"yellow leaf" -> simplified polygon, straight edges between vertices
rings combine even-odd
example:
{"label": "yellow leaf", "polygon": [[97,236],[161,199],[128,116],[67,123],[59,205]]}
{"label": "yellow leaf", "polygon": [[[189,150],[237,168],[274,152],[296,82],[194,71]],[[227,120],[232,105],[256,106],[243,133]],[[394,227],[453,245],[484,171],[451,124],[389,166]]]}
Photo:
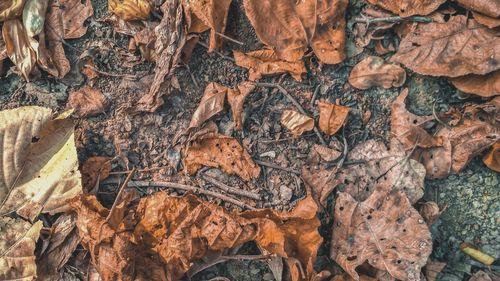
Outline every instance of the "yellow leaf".
{"label": "yellow leaf", "polygon": [[41,212],[56,213],[67,209],[65,201],[81,193],[82,189],[80,172],[78,170],[78,160],[75,147],[73,122],[69,119],[51,119],[51,110],[40,107],[23,107],[0,112],[0,160],[3,164],[0,168],[0,215],[16,212],[21,216],[32,220]]}
{"label": "yellow leaf", "polygon": [[5,42],[7,54],[11,61],[13,62],[24,77],[27,81],[30,73],[36,62],[36,53],[30,46],[35,43],[27,37],[26,33],[21,21],[15,19],[11,20],[5,21],[2,28],[2,32],[3,38]]}
{"label": "yellow leaf", "polygon": [[296,111],[292,110],[285,110],[281,117],[281,122],[286,128],[290,130],[295,137],[302,135],[304,132],[314,130],[314,120],[311,118]]}
{"label": "yellow leaf", "polygon": [[146,20],[149,16],[151,10],[151,6],[148,0],[109,0],[108,4],[109,6],[109,10],[116,15],[124,20]]}
{"label": "yellow leaf", "polygon": [[39,221],[32,225],[28,222],[21,219],[13,219],[8,217],[0,218],[0,280],[33,280],[36,276],[36,267],[34,251],[36,242],[38,239],[40,231],[43,225],[41,221]]}
{"label": "yellow leaf", "polygon": [[4,0],[0,1],[0,22],[15,18],[21,15],[22,10],[24,5],[25,0]]}

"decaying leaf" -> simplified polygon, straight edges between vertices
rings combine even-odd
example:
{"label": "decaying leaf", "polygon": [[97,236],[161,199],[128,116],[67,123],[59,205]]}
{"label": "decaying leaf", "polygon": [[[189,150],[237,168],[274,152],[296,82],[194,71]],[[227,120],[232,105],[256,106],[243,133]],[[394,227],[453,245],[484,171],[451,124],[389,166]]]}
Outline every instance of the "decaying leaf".
{"label": "decaying leaf", "polygon": [[333,135],[343,126],[347,119],[349,110],[349,107],[338,105],[324,101],[318,101],[318,106],[320,114],[319,119],[319,127],[325,134]]}
{"label": "decaying leaf", "polygon": [[22,14],[23,7],[25,3],[25,0],[4,0],[0,2],[0,22],[4,21],[18,17]]}
{"label": "decaying leaf", "polygon": [[193,113],[189,127],[192,128],[198,127],[203,124],[203,123],[223,110],[224,104],[225,99],[228,88],[219,84],[212,82],[205,89],[204,94],[195,112]]}
{"label": "decaying leaf", "polygon": [[189,174],[194,174],[197,170],[203,166],[215,167],[220,168],[227,173],[239,175],[242,179],[247,180],[258,177],[260,173],[260,167],[256,165],[246,150],[239,144],[237,140],[228,136],[217,134],[219,135],[211,135],[190,146],[187,150],[184,162],[184,167]]}
{"label": "decaying leaf", "polygon": [[497,279],[493,279],[488,275],[489,274],[481,270],[479,271],[475,272],[469,280],[470,281],[492,281]]}
{"label": "decaying leaf", "polygon": [[12,20],[8,20],[3,23],[2,33],[6,48],[6,52],[11,61],[13,62],[26,80],[29,80],[29,75],[33,68],[36,63],[36,55],[35,51],[31,48],[29,39],[26,34],[25,30],[21,22],[17,18]]}
{"label": "decaying leaf", "polygon": [[425,265],[432,250],[432,240],[430,232],[424,220],[413,207],[403,191],[395,190],[388,192],[382,188],[377,187],[369,197],[363,201],[356,200],[349,194],[345,192],[340,193],[335,203],[334,219],[335,223],[332,232],[331,256],[354,280],[360,280],[356,268],[366,262],[375,268],[388,273],[394,278],[401,280],[420,280],[420,269]]}
{"label": "decaying leaf", "polygon": [[64,27],[64,39],[74,39],[82,37],[87,31],[87,27],[84,26],[84,22],[91,16],[93,15],[93,9],[90,0],[52,0],[52,8],[56,5],[60,7],[63,19],[62,23]]}
{"label": "decaying leaf", "polygon": [[446,263],[442,262],[433,261],[429,260],[426,265],[425,268],[425,276],[428,281],[436,281],[439,274],[444,268],[446,265]]}
{"label": "decaying leaf", "polygon": [[27,0],[24,9],[22,17],[23,24],[25,29],[25,31],[28,37],[33,37],[39,34],[43,31],[44,27],[45,17],[48,4],[48,0]]}
{"label": "decaying leaf", "polygon": [[329,162],[333,161],[339,158],[342,154],[342,152],[338,150],[330,148],[329,147],[317,144],[313,144],[313,151],[317,153],[321,158],[323,160]]}
{"label": "decaying leaf", "polygon": [[80,175],[78,168],[78,160],[74,140],[74,131],[72,119],[64,118],[51,119],[51,110],[45,108],[30,106],[0,112],[0,135],[3,139],[0,148],[3,163],[0,167],[0,214],[2,215],[15,212],[21,216],[33,220],[41,212],[56,213],[67,209],[65,201],[81,193],[82,189]]}
{"label": "decaying leaf", "polygon": [[484,164],[489,168],[495,171],[500,172],[500,142],[496,142],[485,155],[483,159]]}
{"label": "decaying leaf", "polygon": [[189,25],[189,32],[199,33],[204,31],[210,29],[210,42],[208,51],[211,52],[217,48],[221,47],[223,38],[218,34],[224,34],[227,22],[227,18],[231,1],[232,0],[185,0],[183,4],[185,8],[185,12],[189,15],[190,20]]}
{"label": "decaying leaf", "polygon": [[136,20],[147,20],[151,11],[151,4],[149,0],[108,0],[108,9],[122,19],[127,21]]}
{"label": "decaying leaf", "polygon": [[335,64],[341,62],[345,57],[344,49],[345,45],[345,12],[348,2],[347,0],[308,0],[300,1],[278,0],[245,0],[244,5],[246,14],[254,28],[259,39],[275,51],[279,58],[293,62],[300,60],[310,46],[321,62],[328,64]]}
{"label": "decaying leaf", "polygon": [[281,116],[281,124],[291,131],[291,132],[295,138],[301,135],[305,132],[310,131],[314,129],[314,119],[308,116],[302,114],[294,110],[284,110]]}
{"label": "decaying leaf", "polygon": [[87,194],[93,194],[97,191],[96,186],[97,183],[106,179],[111,171],[112,168],[111,163],[111,158],[107,157],[99,156],[95,156],[87,159],[81,168],[82,180],[83,187]]}
{"label": "decaying leaf", "polygon": [[[216,251],[237,246],[252,240],[269,252],[292,260],[297,260],[305,271],[303,278],[293,280],[308,280],[314,273],[312,266],[316,257],[316,252],[322,241],[317,229],[320,223],[316,216],[317,208],[311,198],[302,199],[291,213],[282,213],[270,210],[261,210],[239,213],[229,213],[219,206],[201,201],[193,195],[187,195],[181,198],[168,196],[166,192],[159,192],[140,200],[137,204],[125,201],[119,204],[125,207],[118,224],[112,225],[105,220],[110,211],[101,206],[92,195],[71,202],[78,216],[77,225],[83,239],[82,243],[90,252],[93,261],[103,280],[163,280],[172,281],[179,280],[195,261],[206,255],[208,250]],[[291,272],[297,272],[298,268],[291,263]],[[301,232],[295,231],[300,226]]]}
{"label": "decaying leaf", "polygon": [[491,29],[500,26],[500,18],[495,18],[484,15],[478,12],[474,12],[474,10],[472,13],[475,20],[479,23],[486,26]]}
{"label": "decaying leaf", "polygon": [[348,79],[350,84],[356,88],[361,89],[367,89],[375,86],[382,87],[386,89],[393,87],[399,87],[403,85],[406,79],[406,73],[404,69],[398,65],[385,62],[383,58],[375,56],[369,56],[357,64],[352,70]]}
{"label": "decaying leaf", "polygon": [[457,0],[458,3],[468,9],[474,11],[479,12],[485,15],[492,17],[500,17],[500,6],[497,0]]}
{"label": "decaying leaf", "polygon": [[0,280],[32,280],[36,279],[36,275],[37,267],[35,263],[35,256],[34,254],[35,248],[43,223],[39,221],[32,225],[28,222],[21,219],[14,219],[7,217],[0,217]]}
{"label": "decaying leaf", "polygon": [[431,13],[436,10],[436,9],[447,0],[439,0],[435,1],[431,0],[374,0],[367,0],[372,4],[379,6],[385,9],[401,16],[402,17],[407,17],[415,15],[427,15]]}
{"label": "decaying leaf", "polygon": [[500,95],[500,70],[484,75],[478,75],[472,74],[460,77],[452,78],[450,80],[455,87],[461,91],[469,94],[473,94],[478,95],[484,97],[490,97]]}
{"label": "decaying leaf", "polygon": [[[378,40],[375,42],[380,42],[380,40],[384,38],[386,34],[396,23],[394,22],[372,22],[371,21],[369,25],[366,21],[361,21],[354,24],[353,34],[355,38],[355,45],[356,49],[354,55],[360,54],[366,46],[368,46],[372,40]],[[377,8],[373,6],[366,6],[361,13],[360,19],[367,18],[378,18],[389,17],[393,14]]]}
{"label": "decaying leaf", "polygon": [[255,88],[255,84],[250,82],[244,82],[239,84],[236,89],[232,88],[228,89],[227,98],[229,104],[231,108],[233,120],[235,124],[235,130],[241,131],[243,128],[243,121],[244,123],[243,114],[243,108],[246,98]]}
{"label": "decaying leaf", "polygon": [[419,209],[419,212],[426,222],[429,227],[436,221],[444,210],[445,209],[441,210],[440,209],[436,202],[430,201],[422,204]]}
{"label": "decaying leaf", "polygon": [[244,53],[237,51],[233,51],[233,53],[236,65],[243,67],[249,70],[249,81],[255,81],[265,76],[282,73],[289,73],[295,80],[300,81],[302,80],[301,75],[307,72],[303,61],[301,60],[293,62],[290,62],[279,59],[273,50],[264,49],[248,53]]}
{"label": "decaying leaf", "polygon": [[96,88],[92,88],[88,86],[84,86],[84,87],[78,90],[71,92],[68,98],[68,107],[74,109],[74,114],[81,118],[97,115],[103,113],[106,109],[108,105],[108,100],[104,94],[100,90]]}
{"label": "decaying leaf", "polygon": [[486,74],[500,68],[499,58],[500,50],[500,39],[495,32],[479,24],[473,19],[467,19],[467,17],[462,15],[452,16],[447,22],[436,22],[425,24],[419,24],[416,29],[412,31],[403,38],[397,53],[393,56],[391,60],[402,64],[416,72],[426,75],[437,76],[457,77],[469,74]]}

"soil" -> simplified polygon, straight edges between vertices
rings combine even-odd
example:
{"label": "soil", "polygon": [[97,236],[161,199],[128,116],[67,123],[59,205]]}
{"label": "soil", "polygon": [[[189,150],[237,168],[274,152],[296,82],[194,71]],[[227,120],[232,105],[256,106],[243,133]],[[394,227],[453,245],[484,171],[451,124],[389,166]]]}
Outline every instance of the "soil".
{"label": "soil", "polygon": [[[112,75],[101,75],[94,83],[109,99],[110,107],[100,116],[78,120],[76,130],[77,147],[81,163],[91,156],[103,155],[116,158],[113,171],[123,171],[134,167],[153,170],[136,173],[135,179],[170,181],[199,185],[208,189],[215,189],[200,179],[186,175],[182,170],[180,146],[172,142],[186,129],[208,83],[214,82],[233,87],[247,78],[247,71],[226,57],[232,57],[232,50],[248,51],[260,49],[262,45],[257,38],[243,11],[242,0],[234,0],[230,9],[226,34],[244,44],[226,43],[219,53],[208,53],[205,47],[197,45],[189,63],[180,65],[176,72],[181,90],[166,96],[164,105],[154,113],[131,115],[126,113],[149,87],[148,79],[155,65],[146,61],[130,67],[121,54],[127,53],[128,38],[113,31],[111,25],[101,20],[107,14],[107,0],[92,0],[95,15],[87,22],[88,32],[83,38],[68,41],[65,49],[73,70],[62,80],[51,79],[41,72],[39,79],[27,82],[11,71],[0,78],[0,110],[27,105],[37,105],[51,108],[56,112],[64,111],[69,93],[88,82],[79,71],[80,55],[85,51],[93,57],[97,68]],[[439,278],[443,280],[466,280],[476,271],[485,267],[459,251],[458,247],[463,240],[476,244],[485,252],[498,258],[500,254],[500,209],[499,174],[488,169],[477,158],[461,173],[445,179],[426,182],[426,200],[436,200],[438,205],[446,210],[432,228],[435,248],[430,259],[449,263]],[[389,131],[390,104],[400,92],[401,88],[356,90],[347,83],[347,78],[352,67],[366,56],[375,54],[371,44],[364,52],[337,65],[319,65],[313,55],[305,56],[309,72],[302,82],[296,82],[288,75],[284,75],[281,83],[313,117],[318,117],[318,110],[310,101],[316,88],[320,87],[318,99],[336,101],[351,108],[347,124],[341,133],[347,140],[349,148],[371,138],[388,141]],[[267,89],[259,89],[246,100],[244,129],[242,133],[234,131],[229,109],[214,119],[222,133],[236,137],[254,158],[300,171],[309,161],[309,153],[313,145],[319,142],[315,134],[307,134],[294,140],[279,121],[282,110],[294,107],[283,95]],[[264,167],[263,177],[248,183],[213,168],[207,172],[230,185],[262,194],[262,201],[244,201],[256,207],[270,207],[281,210],[289,210],[306,192],[298,176],[288,172]],[[451,106],[463,104],[460,93],[444,79],[420,76],[409,71],[405,87],[411,88],[407,104],[409,110],[417,114],[429,114],[446,111]],[[191,280],[209,280],[215,277],[226,277],[230,280],[275,280],[267,264],[257,260],[232,260],[211,267],[194,276]],[[102,185],[98,195],[103,202],[113,202],[117,185]],[[365,2],[358,0],[350,2],[347,17],[351,27],[353,18],[358,15]],[[328,249],[326,244],[320,251],[319,260],[327,263]],[[239,254],[256,254],[255,246],[242,247]],[[328,224],[320,230],[326,241],[330,240]],[[361,119],[366,111],[371,111],[371,118],[365,126]],[[230,204],[205,197],[230,209],[236,208]],[[124,75],[143,77],[138,81],[129,80]],[[329,144],[337,141],[335,137],[324,136]],[[277,82],[280,77],[262,79],[266,82]],[[203,34],[200,41],[208,43],[208,36]],[[151,188],[140,192],[145,194],[157,191]],[[348,28],[348,39],[352,41],[352,31]],[[327,210],[332,211],[331,200]],[[4,65],[5,70],[12,65]]]}

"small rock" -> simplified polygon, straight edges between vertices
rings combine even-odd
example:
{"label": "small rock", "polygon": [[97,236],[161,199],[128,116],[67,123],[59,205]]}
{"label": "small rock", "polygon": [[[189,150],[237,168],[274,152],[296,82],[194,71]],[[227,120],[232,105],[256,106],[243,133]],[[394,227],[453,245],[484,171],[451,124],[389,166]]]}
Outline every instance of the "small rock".
{"label": "small rock", "polygon": [[274,151],[269,151],[265,152],[259,155],[259,157],[263,158],[264,157],[268,157],[272,159],[274,159],[276,156],[276,152]]}
{"label": "small rock", "polygon": [[281,185],[280,188],[280,196],[281,200],[285,201],[286,202],[290,202],[291,199],[293,195],[293,190],[287,186],[285,185]]}

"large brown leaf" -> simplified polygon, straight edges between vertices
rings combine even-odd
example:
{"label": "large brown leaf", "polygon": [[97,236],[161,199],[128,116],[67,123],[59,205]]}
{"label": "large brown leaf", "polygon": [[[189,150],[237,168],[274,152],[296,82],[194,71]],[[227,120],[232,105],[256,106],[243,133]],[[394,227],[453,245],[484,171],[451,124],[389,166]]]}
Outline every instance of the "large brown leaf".
{"label": "large brown leaf", "polygon": [[57,5],[60,7],[63,18],[64,34],[64,39],[74,39],[82,37],[87,31],[87,27],[84,26],[84,22],[91,16],[93,15],[93,9],[90,0],[52,0],[51,6]]}
{"label": "large brown leaf", "polygon": [[0,22],[4,21],[18,17],[22,14],[22,11],[24,6],[25,0],[3,0],[1,1],[0,2]]}
{"label": "large brown leaf", "polygon": [[429,14],[434,11],[442,4],[447,1],[445,0],[390,0],[366,0],[370,3],[381,7],[403,17],[407,17],[415,15],[425,15]]}
{"label": "large brown leaf", "polygon": [[13,19],[4,22],[2,28],[2,33],[6,48],[6,52],[11,61],[13,62],[26,80],[29,80],[29,76],[36,62],[36,53],[31,47],[30,39],[27,36],[24,28],[22,23],[17,19]]}
{"label": "large brown leaf", "polygon": [[436,22],[425,24],[419,24],[417,28],[404,37],[396,54],[392,57],[392,61],[401,63],[414,71],[424,75],[456,77],[468,74],[485,74],[496,70],[500,68],[500,39],[495,32],[479,24],[474,20],[462,15],[453,16],[446,22]]}
{"label": "large brown leaf", "polygon": [[279,0],[245,0],[244,5],[246,13],[255,30],[257,35],[262,42],[272,48],[280,58],[289,61],[299,61],[310,46],[321,62],[328,64],[340,63],[345,57],[344,49],[345,45],[345,12],[348,2],[347,0],[305,0],[301,1]]}
{"label": "large brown leaf", "polygon": [[478,75],[472,74],[460,77],[452,78],[450,80],[455,87],[461,91],[466,93],[478,95],[484,97],[490,97],[500,95],[500,71],[498,70],[485,75]]}
{"label": "large brown leaf", "polygon": [[334,135],[345,123],[347,119],[349,111],[349,107],[338,105],[324,101],[319,101],[317,105],[319,109],[320,114],[319,119],[319,128],[325,133],[330,135]]}
{"label": "large brown leaf", "polygon": [[496,0],[457,0],[457,2],[468,9],[478,12],[491,17],[500,17],[500,1]]}
{"label": "large brown leaf", "polygon": [[354,66],[348,78],[350,84],[356,88],[361,89],[367,89],[375,86],[382,87],[386,89],[393,87],[399,87],[403,85],[406,79],[406,73],[404,69],[398,65],[385,62],[383,58],[375,56],[369,56]]}
{"label": "large brown leaf", "polygon": [[388,192],[377,187],[374,192],[364,201],[358,201],[347,193],[341,192],[335,203],[334,220],[335,221],[332,232],[331,257],[355,280],[360,280],[356,268],[366,262],[375,268],[388,273],[394,278],[401,280],[420,280],[420,270],[425,265],[432,250],[432,241],[430,232],[424,220],[411,205],[404,192],[396,190]]}

